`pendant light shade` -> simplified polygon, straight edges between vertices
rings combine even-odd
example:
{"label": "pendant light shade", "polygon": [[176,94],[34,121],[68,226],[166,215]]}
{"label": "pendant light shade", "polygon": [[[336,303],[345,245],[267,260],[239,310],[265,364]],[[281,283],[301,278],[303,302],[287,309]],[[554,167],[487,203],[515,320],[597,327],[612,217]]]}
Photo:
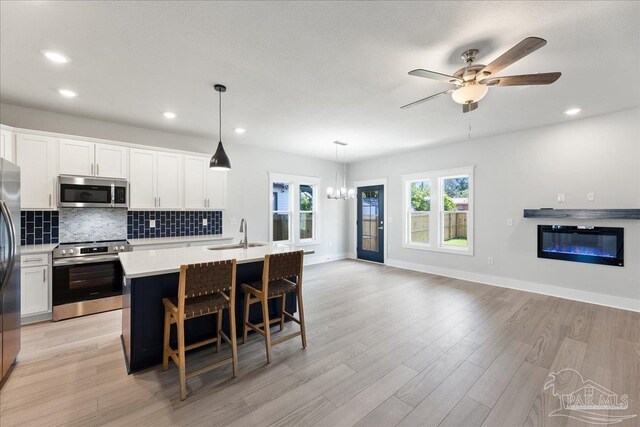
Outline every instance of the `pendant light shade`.
{"label": "pendant light shade", "polygon": [[336,145],[336,163],[338,163],[338,148],[340,145],[343,149],[343,180],[342,185],[339,184],[338,175],[338,171],[336,171],[335,182],[335,187],[327,187],[327,199],[343,200],[354,199],[355,197],[355,189],[351,188],[347,188],[346,181],[346,155],[345,148],[348,144],[343,142],[337,141],[332,142]]}
{"label": "pendant light shade", "polygon": [[215,153],[212,157],[210,161],[210,169],[230,170],[231,168],[230,161],[224,149],[221,141],[220,140]]}
{"label": "pendant light shade", "polygon": [[225,151],[222,143],[221,126],[222,122],[221,113],[221,93],[226,91],[226,87],[224,85],[216,84],[214,88],[219,94],[219,143],[215,152],[210,161],[210,169],[223,170],[230,170],[231,168],[230,160]]}

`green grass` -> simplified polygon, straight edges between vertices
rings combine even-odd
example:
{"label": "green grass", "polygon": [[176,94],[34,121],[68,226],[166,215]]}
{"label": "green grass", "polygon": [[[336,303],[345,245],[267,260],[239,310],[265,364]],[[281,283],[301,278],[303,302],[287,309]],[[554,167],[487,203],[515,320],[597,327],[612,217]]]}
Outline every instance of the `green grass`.
{"label": "green grass", "polygon": [[459,239],[452,239],[444,241],[445,246],[446,245],[453,246],[466,247],[468,246],[467,241],[467,239],[463,239],[457,238]]}

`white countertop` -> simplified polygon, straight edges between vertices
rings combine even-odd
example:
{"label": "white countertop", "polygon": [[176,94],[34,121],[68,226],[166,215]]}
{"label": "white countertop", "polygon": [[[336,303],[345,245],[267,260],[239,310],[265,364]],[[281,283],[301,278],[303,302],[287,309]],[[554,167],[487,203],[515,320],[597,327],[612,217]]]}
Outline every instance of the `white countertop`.
{"label": "white countertop", "polygon": [[[186,264],[203,263],[236,258],[238,264],[260,261],[268,254],[282,253],[301,249],[296,246],[278,243],[271,243],[263,246],[259,246],[246,249],[241,248],[237,249],[209,250],[204,246],[135,251],[122,253],[119,254],[125,277],[129,279],[150,276],[179,272],[181,265]],[[313,250],[305,250],[305,254],[313,254]]]}
{"label": "white countertop", "polygon": [[41,244],[39,245],[24,245],[20,246],[20,254],[34,254],[49,253],[53,251],[59,244]]}
{"label": "white countertop", "polygon": [[235,237],[231,235],[200,235],[198,236],[191,236],[156,238],[150,238],[130,239],[126,240],[133,246],[152,245],[160,244],[183,243],[196,242],[209,241],[230,240]]}

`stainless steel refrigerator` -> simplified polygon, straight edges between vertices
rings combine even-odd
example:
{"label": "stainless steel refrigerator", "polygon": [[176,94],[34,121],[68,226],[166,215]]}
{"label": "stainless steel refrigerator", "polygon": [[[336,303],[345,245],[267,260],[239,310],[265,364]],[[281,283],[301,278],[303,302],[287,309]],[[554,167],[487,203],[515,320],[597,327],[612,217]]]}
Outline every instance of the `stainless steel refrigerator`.
{"label": "stainless steel refrigerator", "polygon": [[0,384],[5,384],[3,380],[17,358],[20,347],[20,298],[21,292],[20,285],[20,170],[17,165],[0,158],[0,311]]}

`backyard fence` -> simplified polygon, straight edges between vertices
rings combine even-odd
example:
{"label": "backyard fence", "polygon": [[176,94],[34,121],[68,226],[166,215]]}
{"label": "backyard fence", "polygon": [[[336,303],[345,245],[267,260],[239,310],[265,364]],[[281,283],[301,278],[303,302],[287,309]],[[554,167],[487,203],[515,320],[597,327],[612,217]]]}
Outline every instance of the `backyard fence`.
{"label": "backyard fence", "polygon": [[[467,212],[445,212],[443,218],[443,241],[454,239],[467,239]],[[421,212],[411,212],[411,242],[429,242],[429,220],[430,212]]]}

